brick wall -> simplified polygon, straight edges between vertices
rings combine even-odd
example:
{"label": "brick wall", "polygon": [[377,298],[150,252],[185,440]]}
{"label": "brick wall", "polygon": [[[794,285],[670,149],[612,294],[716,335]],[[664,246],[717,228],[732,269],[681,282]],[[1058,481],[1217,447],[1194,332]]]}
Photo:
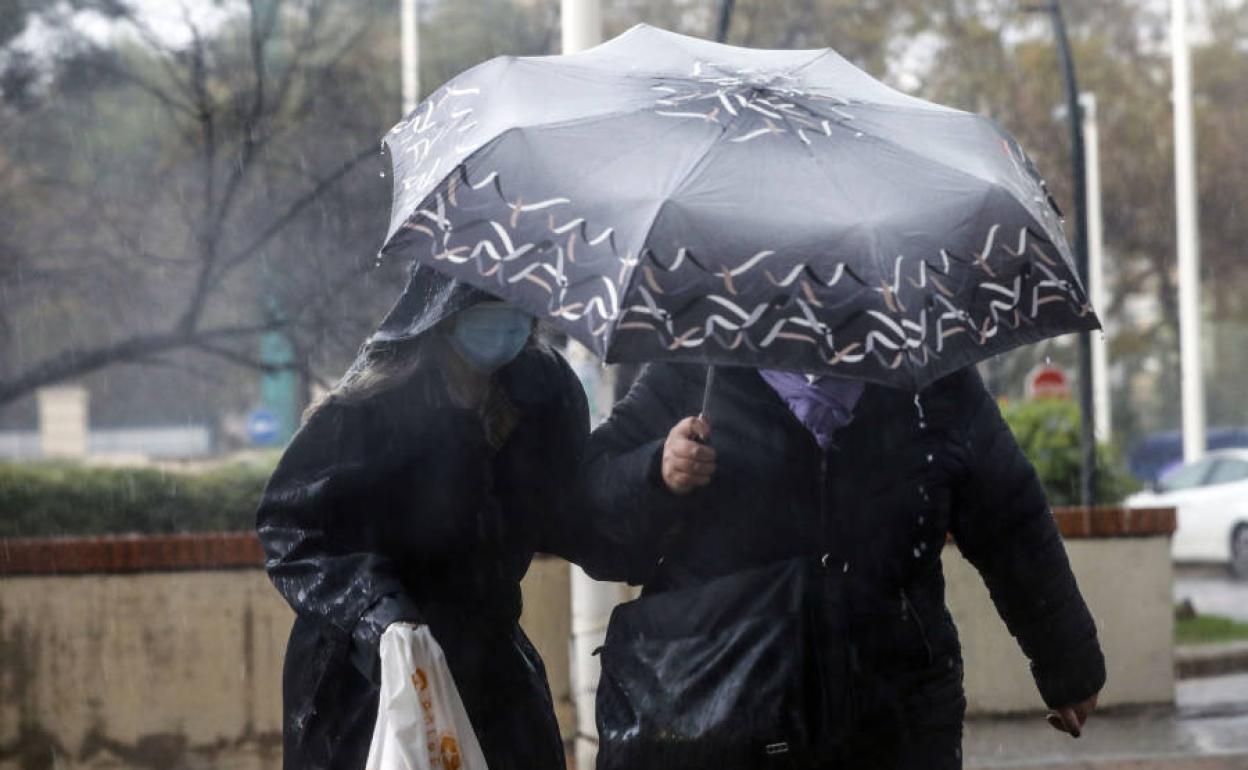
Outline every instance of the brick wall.
{"label": "brick wall", "polygon": [[[78,538],[0,539],[0,575],[51,575],[246,568],[263,566],[264,555],[256,536],[250,532],[117,536]],[[1176,516],[1173,508],[1129,509],[1116,507],[1054,508],[1054,516],[1062,535],[1068,539],[1083,539],[1169,536],[1176,530]]]}
{"label": "brick wall", "polygon": [[[262,572],[264,555],[253,532],[0,540],[0,770],[55,766],[75,770],[127,767],[179,767],[185,770],[276,770],[280,764],[280,668],[291,613]],[[1169,537],[1175,528],[1174,510],[1055,509],[1076,573],[1100,626],[1112,672],[1104,700],[1110,704],[1167,702],[1173,696]],[[944,554],[951,607],[961,629],[968,669],[967,692],[972,711],[997,713],[1035,709],[1040,705],[1024,661],[993,610],[979,578],[950,547]],[[574,726],[569,681],[570,587],[566,562],[548,557],[537,561],[525,581],[525,626],[545,658],[566,737]]]}
{"label": "brick wall", "polygon": [[249,532],[209,533],[68,538],[0,539],[0,575],[61,575],[95,573],[121,573],[157,571],[252,568],[263,565],[264,555],[256,534]]}

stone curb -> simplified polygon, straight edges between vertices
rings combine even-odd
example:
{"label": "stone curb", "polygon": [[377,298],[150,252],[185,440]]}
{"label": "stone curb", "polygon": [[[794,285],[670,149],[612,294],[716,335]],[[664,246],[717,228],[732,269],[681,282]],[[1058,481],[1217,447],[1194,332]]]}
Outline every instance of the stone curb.
{"label": "stone curb", "polygon": [[1177,679],[1186,679],[1217,676],[1248,671],[1248,641],[1226,643],[1177,646],[1175,650],[1175,674]]}
{"label": "stone curb", "polygon": [[1125,759],[1084,759],[1064,763],[1027,765],[1014,764],[998,766],[988,765],[968,765],[973,770],[1055,770],[1248,770],[1248,754],[1232,754],[1194,757],[1186,756],[1162,756]]}

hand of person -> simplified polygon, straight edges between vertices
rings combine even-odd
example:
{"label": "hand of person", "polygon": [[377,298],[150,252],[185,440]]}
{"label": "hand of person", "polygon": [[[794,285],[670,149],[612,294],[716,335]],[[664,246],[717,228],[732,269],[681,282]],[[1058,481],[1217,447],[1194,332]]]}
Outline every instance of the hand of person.
{"label": "hand of person", "polygon": [[711,433],[710,423],[700,417],[690,417],[682,420],[671,429],[664,444],[661,467],[661,476],[668,489],[674,494],[685,495],[710,483],[715,470],[715,451],[708,443]]}
{"label": "hand of person", "polygon": [[1055,712],[1051,712],[1047,717],[1049,724],[1059,731],[1065,732],[1076,738],[1080,737],[1083,727],[1086,723],[1088,717],[1097,705],[1098,696],[1094,695],[1080,703],[1057,709]]}

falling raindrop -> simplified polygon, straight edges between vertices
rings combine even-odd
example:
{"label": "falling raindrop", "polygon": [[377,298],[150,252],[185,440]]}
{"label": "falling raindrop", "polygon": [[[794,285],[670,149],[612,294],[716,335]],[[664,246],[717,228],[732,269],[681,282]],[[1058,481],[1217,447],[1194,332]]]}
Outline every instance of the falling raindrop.
{"label": "falling raindrop", "polygon": [[1051,365],[1051,356],[1046,355],[1045,360],[1045,364],[1046,366]]}
{"label": "falling raindrop", "polygon": [[384,171],[380,171],[382,172],[379,172],[379,177],[381,178],[385,178],[386,175]]}
{"label": "falling raindrop", "polygon": [[920,548],[916,547],[913,550],[913,554],[914,558],[920,558],[921,554]]}

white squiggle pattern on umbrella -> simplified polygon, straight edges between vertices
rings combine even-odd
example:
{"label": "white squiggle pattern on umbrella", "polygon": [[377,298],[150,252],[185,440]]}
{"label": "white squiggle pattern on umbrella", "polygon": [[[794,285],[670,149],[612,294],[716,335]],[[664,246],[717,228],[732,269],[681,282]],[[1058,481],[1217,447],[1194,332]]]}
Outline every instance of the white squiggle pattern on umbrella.
{"label": "white squiggle pattern on umbrella", "polygon": [[471,136],[479,122],[472,117],[481,93],[479,87],[463,88],[447,85],[434,93],[388,132],[385,138],[393,153],[396,181],[394,210],[408,211],[417,206],[428,190],[437,185],[454,167],[456,157],[465,157],[480,146],[472,142],[462,143]]}
{"label": "white squiggle pattern on umbrella", "polygon": [[[770,136],[793,135],[805,144],[812,144],[810,130],[816,136],[833,137],[833,123],[848,124],[855,120],[854,115],[841,107],[853,105],[850,100],[795,86],[797,78],[788,72],[765,70],[745,70],[717,63],[698,61],[687,78],[665,81],[651,86],[660,96],[655,99],[655,114],[666,118],[691,119],[725,125],[745,114],[752,113],[762,117],[764,123],[728,140],[733,143],[747,143]],[[826,114],[816,113],[796,99],[821,103]],[[855,131],[854,136],[861,137],[863,133]]]}
{"label": "white squiggle pattern on umbrella", "polygon": [[[462,165],[444,187],[404,225],[412,236],[429,240],[433,262],[445,264],[452,273],[471,269],[477,278],[509,286],[531,285],[546,295],[546,314],[573,323],[582,323],[605,351],[607,330],[615,328],[619,334],[650,333],[658,349],[672,351],[717,346],[728,351],[743,346],[761,351],[785,343],[811,345],[826,365],[854,365],[872,359],[892,369],[908,360],[920,366],[943,353],[950,338],[963,334],[982,347],[1004,330],[1036,322],[1045,305],[1060,301],[1081,317],[1090,310],[1077,284],[1057,272],[1060,260],[1046,251],[1051,241],[1027,227],[1008,230],[998,222],[985,231],[979,250],[961,257],[941,249],[931,261],[899,255],[892,262],[889,279],[877,286],[869,285],[844,262],[819,266],[799,262],[777,276],[770,266],[780,256],[773,250],[756,251],[738,264],[708,267],[682,246],[666,264],[653,251],[619,254],[611,227],[597,228],[577,213],[575,201],[558,194],[528,205],[506,198],[498,173],[490,172],[473,182]],[[880,296],[880,306],[855,314],[834,328],[818,316],[828,291],[847,291],[849,281]],[[484,196],[499,214],[471,233],[455,229],[454,215],[468,191]],[[694,272],[724,281],[724,292],[701,292],[681,307],[666,306],[662,295],[687,295]],[[778,291],[771,300],[743,306],[732,282],[761,280]],[[955,291],[946,285],[956,264],[974,277],[972,286]],[[908,312],[900,297],[912,289],[920,292],[921,304]],[[959,294],[981,309],[978,318],[952,301]],[[630,280],[636,267],[643,269],[644,280]],[[631,284],[632,301],[623,297],[625,283]],[[617,269],[603,270],[601,260],[608,259]]]}

